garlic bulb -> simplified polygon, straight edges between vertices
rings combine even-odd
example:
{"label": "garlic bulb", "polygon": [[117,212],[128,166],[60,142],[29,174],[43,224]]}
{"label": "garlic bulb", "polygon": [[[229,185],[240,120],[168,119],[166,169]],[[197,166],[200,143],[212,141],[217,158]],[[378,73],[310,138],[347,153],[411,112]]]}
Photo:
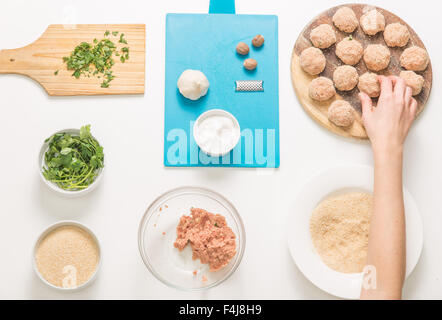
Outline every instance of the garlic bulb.
{"label": "garlic bulb", "polygon": [[183,72],[179,78],[177,84],[179,90],[182,95],[187,98],[191,100],[197,100],[203,96],[206,95],[210,84],[204,73],[198,70],[194,70],[188,69]]}

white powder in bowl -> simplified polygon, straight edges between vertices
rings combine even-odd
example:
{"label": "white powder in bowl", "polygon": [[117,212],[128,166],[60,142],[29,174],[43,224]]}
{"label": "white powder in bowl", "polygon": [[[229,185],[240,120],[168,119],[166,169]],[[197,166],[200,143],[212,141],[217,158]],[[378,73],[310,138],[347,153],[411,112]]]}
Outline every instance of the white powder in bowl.
{"label": "white powder in bowl", "polygon": [[203,151],[211,155],[218,156],[226,154],[232,150],[238,142],[240,134],[240,130],[234,120],[229,116],[221,114],[216,114],[205,117],[201,122],[197,122],[195,133],[196,142]]}

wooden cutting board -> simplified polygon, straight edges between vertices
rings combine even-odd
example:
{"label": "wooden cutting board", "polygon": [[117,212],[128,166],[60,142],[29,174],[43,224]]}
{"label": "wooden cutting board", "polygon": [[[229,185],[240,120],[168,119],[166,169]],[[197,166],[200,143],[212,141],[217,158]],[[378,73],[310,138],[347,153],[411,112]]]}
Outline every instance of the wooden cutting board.
{"label": "wooden cutting board", "polygon": [[[26,75],[40,83],[51,96],[92,95],[127,94],[144,94],[145,80],[145,24],[80,24],[78,25],[50,25],[40,38],[31,44],[21,48],[0,50],[0,74],[12,73]],[[103,39],[106,30],[124,33],[124,37],[128,43],[123,45],[119,43],[119,35],[115,37],[108,37],[119,47],[128,45],[130,58],[125,63],[121,63],[118,57],[114,57],[115,64],[112,68],[115,78],[110,83],[109,88],[100,88],[103,78],[81,76],[78,80],[72,76],[73,70],[67,70],[66,65],[63,61],[63,57],[69,56],[76,46],[83,42],[88,42],[92,44],[95,38],[99,40]],[[53,73],[59,69],[58,75]]]}
{"label": "wooden cutting board", "polygon": [[[311,30],[321,24],[331,24],[336,32],[337,43],[349,35],[340,31],[333,25],[332,18],[336,11],[343,6],[339,6],[327,10],[318,16],[309,23],[301,33],[295,44],[292,55],[291,64],[291,69],[292,83],[299,100],[302,106],[308,114],[322,126],[330,131],[342,136],[360,139],[368,139],[367,135],[361,119],[361,105],[358,95],[359,91],[357,87],[351,91],[347,92],[337,91],[336,97],[329,101],[323,102],[318,102],[313,100],[309,97],[308,90],[309,84],[317,76],[311,76],[304,72],[300,66],[299,59],[301,52],[305,49],[312,46],[309,37]],[[411,36],[408,45],[404,48],[389,48],[391,53],[391,61],[388,68],[378,73],[384,75],[399,75],[402,70],[400,63],[400,57],[404,49],[414,45],[425,48],[424,44],[412,28],[404,21],[392,13],[382,8],[361,4],[349,4],[343,5],[352,8],[358,19],[367,11],[375,8],[384,15],[387,25],[395,22],[399,22],[407,26]],[[328,108],[332,102],[337,99],[343,99],[349,101],[355,109],[357,117],[355,123],[351,126],[347,128],[339,127],[331,123],[328,119]],[[419,113],[423,110],[430,95],[432,84],[432,67],[430,63],[427,69],[423,72],[417,72],[424,77],[425,81],[424,87],[421,93],[415,97],[418,102]],[[334,45],[329,48],[322,51],[327,59],[326,69],[319,75],[332,79],[335,68],[344,64],[335,54],[336,45]],[[382,32],[374,36],[366,36],[359,25],[357,30],[352,34],[353,38],[359,41],[363,45],[364,49],[370,44],[382,44],[386,46]],[[360,76],[368,71],[362,58],[361,61],[355,66]],[[373,99],[375,106],[378,99]]]}

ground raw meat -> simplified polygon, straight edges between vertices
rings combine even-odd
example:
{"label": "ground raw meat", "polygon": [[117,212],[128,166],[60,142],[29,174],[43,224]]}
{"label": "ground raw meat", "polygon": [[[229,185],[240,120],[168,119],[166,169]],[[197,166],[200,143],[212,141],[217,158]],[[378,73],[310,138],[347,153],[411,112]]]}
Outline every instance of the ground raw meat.
{"label": "ground raw meat", "polygon": [[342,100],[335,100],[331,105],[328,110],[328,119],[333,123],[338,126],[343,127],[348,127],[354,123],[355,119],[354,110],[350,103],[346,101]]}
{"label": "ground raw meat", "polygon": [[201,263],[208,264],[212,272],[217,271],[226,266],[236,254],[236,236],[230,227],[228,227],[225,219],[222,215],[214,214],[202,209],[192,208],[190,216],[182,216],[177,227],[177,237],[174,246],[181,251],[190,243],[193,253],[193,260],[200,259]]}

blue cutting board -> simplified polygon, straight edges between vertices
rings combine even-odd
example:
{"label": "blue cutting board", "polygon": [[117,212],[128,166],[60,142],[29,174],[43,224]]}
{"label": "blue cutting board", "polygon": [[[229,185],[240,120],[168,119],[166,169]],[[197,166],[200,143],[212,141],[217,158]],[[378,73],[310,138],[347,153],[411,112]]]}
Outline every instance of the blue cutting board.
{"label": "blue cutting board", "polygon": [[[276,168],[280,165],[279,148],[279,104],[278,49],[278,16],[268,15],[204,14],[168,14],[166,18],[165,116],[164,147],[164,166],[178,167],[215,166]],[[193,124],[200,114],[211,109],[223,109],[233,114],[237,119],[241,128],[241,141],[231,153],[223,157],[211,157],[200,151],[193,138]],[[177,81],[182,72],[187,69],[201,70],[207,77],[210,83],[208,94],[197,101],[192,101],[183,97],[177,88]],[[235,80],[264,80],[264,92],[235,92]],[[250,53],[246,57],[236,54],[236,44],[241,41],[250,45]],[[248,71],[242,66],[245,58],[254,58],[259,62],[255,71]],[[258,34],[262,34],[266,40],[264,46],[258,49],[251,45],[252,38]]]}

